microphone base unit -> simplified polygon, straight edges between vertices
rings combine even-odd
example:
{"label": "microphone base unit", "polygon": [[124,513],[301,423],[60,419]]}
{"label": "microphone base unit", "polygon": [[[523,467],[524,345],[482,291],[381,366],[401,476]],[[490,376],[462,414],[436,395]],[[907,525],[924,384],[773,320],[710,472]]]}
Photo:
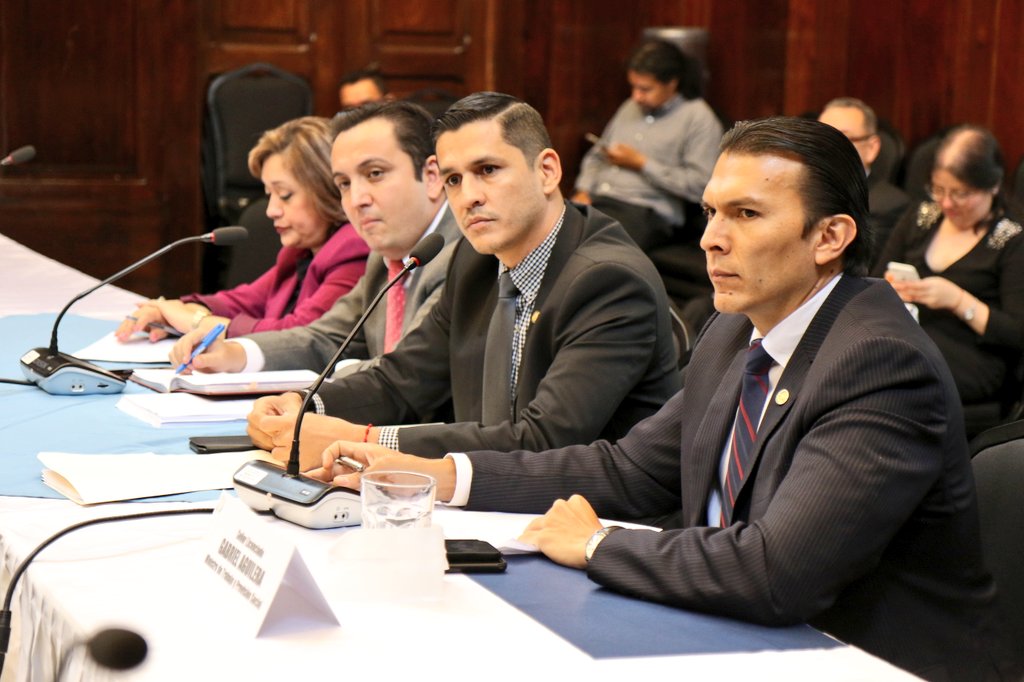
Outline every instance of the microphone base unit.
{"label": "microphone base unit", "polygon": [[132,370],[109,370],[59,351],[53,352],[49,348],[41,347],[30,350],[21,357],[20,362],[22,371],[25,377],[46,392],[55,395],[75,395],[114,394],[123,392]]}
{"label": "microphone base unit", "polygon": [[361,521],[361,497],[357,491],[328,484],[303,475],[291,476],[280,466],[261,460],[253,460],[240,467],[233,476],[234,487],[239,498],[253,509],[262,512],[270,511],[277,517],[304,527],[314,529],[325,529],[359,525]]}

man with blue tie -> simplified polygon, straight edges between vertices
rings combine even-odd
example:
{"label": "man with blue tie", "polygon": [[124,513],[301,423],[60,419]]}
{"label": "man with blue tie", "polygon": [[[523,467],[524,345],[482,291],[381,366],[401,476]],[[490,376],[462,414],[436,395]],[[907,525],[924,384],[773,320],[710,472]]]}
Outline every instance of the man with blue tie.
{"label": "man with blue tie", "polygon": [[[609,588],[649,600],[770,625],[806,622],[927,679],[971,680],[1000,679],[1012,662],[995,624],[995,587],[982,562],[975,495],[957,391],[941,355],[882,281],[862,278],[871,252],[864,173],[857,153],[840,131],[814,120],[775,118],[739,124],[723,138],[722,152],[703,197],[708,226],[702,240],[717,311],[695,344],[683,390],[621,439],[543,452],[474,452],[431,461],[354,443],[335,443],[324,454],[324,476],[344,485],[357,485],[358,475],[332,459],[344,453],[370,465],[369,470],[389,468],[426,471],[438,479],[438,499],[469,509],[548,513],[531,523],[522,537],[559,563],[586,570],[591,579]],[[630,519],[666,514],[675,509],[680,527],[661,532],[603,527],[598,517]]]}

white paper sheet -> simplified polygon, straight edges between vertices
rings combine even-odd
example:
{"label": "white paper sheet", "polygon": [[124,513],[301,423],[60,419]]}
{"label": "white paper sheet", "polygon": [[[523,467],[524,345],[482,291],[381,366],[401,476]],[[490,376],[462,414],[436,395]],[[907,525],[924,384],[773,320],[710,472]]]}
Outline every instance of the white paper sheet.
{"label": "white paper sheet", "polygon": [[164,339],[155,343],[150,342],[147,336],[139,335],[127,342],[122,343],[116,339],[113,331],[103,337],[72,354],[76,357],[87,360],[132,363],[154,363],[169,364],[169,352],[177,339]]}
{"label": "white paper sheet", "polygon": [[233,488],[232,475],[245,462],[269,457],[264,451],[255,450],[235,453],[162,455],[151,453],[127,454],[81,454],[57,452],[40,452],[37,457],[46,468],[42,472],[43,482],[77,503],[85,505],[207,490]]}
{"label": "white paper sheet", "polygon": [[251,398],[233,399],[212,399],[185,393],[143,393],[123,396],[117,403],[117,407],[126,413],[157,427],[172,424],[196,424],[214,422],[243,421],[252,409],[255,399]]}

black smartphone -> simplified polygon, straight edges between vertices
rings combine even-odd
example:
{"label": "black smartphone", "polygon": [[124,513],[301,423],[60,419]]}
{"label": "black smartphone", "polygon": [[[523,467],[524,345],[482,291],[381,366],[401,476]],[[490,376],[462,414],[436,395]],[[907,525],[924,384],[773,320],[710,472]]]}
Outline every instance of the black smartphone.
{"label": "black smartphone", "polygon": [[467,539],[446,539],[445,543],[449,572],[504,572],[506,568],[506,562],[499,550],[489,543],[481,540]]}
{"label": "black smartphone", "polygon": [[198,454],[209,454],[225,452],[236,452],[256,449],[248,435],[233,435],[231,436],[202,436],[189,438],[189,447]]}

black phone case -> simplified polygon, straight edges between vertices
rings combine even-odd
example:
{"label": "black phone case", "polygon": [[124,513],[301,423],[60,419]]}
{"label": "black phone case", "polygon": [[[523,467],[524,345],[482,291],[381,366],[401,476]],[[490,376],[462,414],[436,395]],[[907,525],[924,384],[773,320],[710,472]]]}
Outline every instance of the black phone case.
{"label": "black phone case", "polygon": [[191,437],[189,440],[189,445],[192,450],[199,454],[210,454],[224,452],[236,452],[254,449],[255,447],[250,438],[246,435],[239,435],[235,436],[209,436]]}
{"label": "black phone case", "polygon": [[449,572],[504,572],[507,566],[506,562],[499,550],[489,543],[479,540],[448,539],[445,543]]}

